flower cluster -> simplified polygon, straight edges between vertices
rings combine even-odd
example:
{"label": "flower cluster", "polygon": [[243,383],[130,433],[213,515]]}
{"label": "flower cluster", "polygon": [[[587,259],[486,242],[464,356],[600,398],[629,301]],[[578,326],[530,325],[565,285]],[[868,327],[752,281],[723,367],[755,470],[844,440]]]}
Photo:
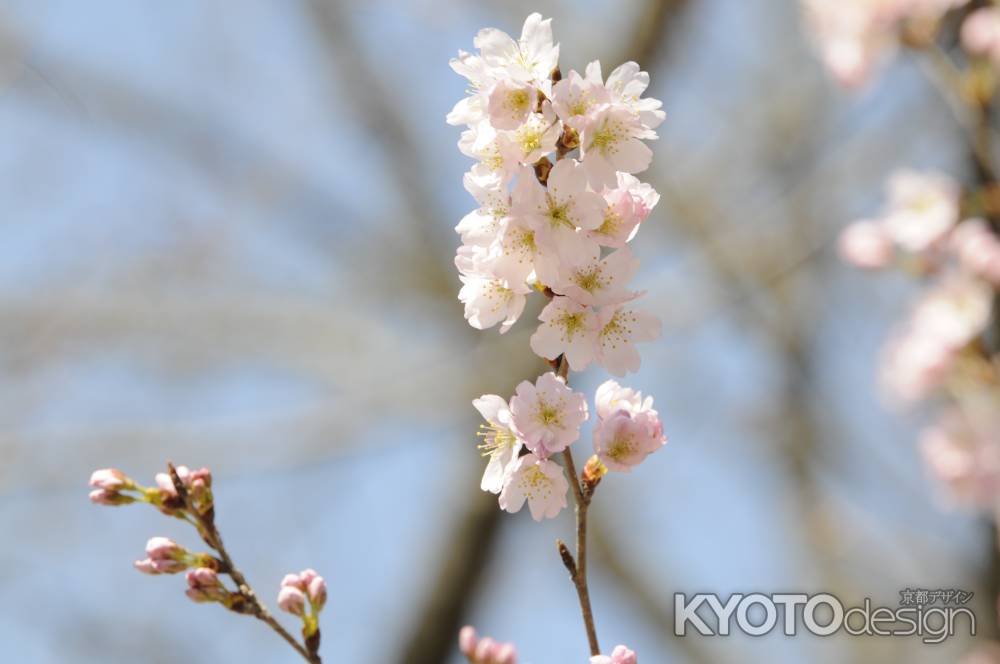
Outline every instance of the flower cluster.
{"label": "flower cluster", "polygon": [[[463,240],[455,259],[463,286],[459,293],[469,325],[483,330],[499,323],[505,333],[521,315],[533,287],[552,298],[539,317],[541,324],[530,340],[533,352],[551,361],[563,354],[576,372],[595,361],[617,376],[638,369],[640,359],[634,344],[655,339],[660,333],[660,320],[631,305],[639,294],[626,287],[639,266],[628,245],[659,199],[658,193],[632,175],[648,169],[652,153],[643,141],[658,138],[654,129],[665,119],[658,100],[642,97],[650,78],[632,61],[617,68],[604,80],[599,62],[592,62],[582,75],[573,70],[563,79],[558,69],[559,45],[553,44],[551,21],[533,13],[525,22],[519,41],[496,29],[482,29],[474,40],[479,54],[460,53],[450,66],[469,81],[472,93],[456,105],[447,118],[452,125],[468,125],[459,142],[460,151],[478,161],[464,177],[465,187],[481,207],[466,215],[455,228]],[[578,158],[569,155],[578,148]]]}
{"label": "flower cluster", "polygon": [[979,341],[988,326],[1000,280],[1000,241],[987,222],[975,215],[982,204],[975,192],[966,192],[947,175],[902,170],[888,179],[888,203],[879,218],[854,222],[845,229],[840,238],[840,252],[846,261],[867,269],[881,269],[894,265],[922,276],[931,283],[884,349],[880,370],[881,382],[896,402],[911,403],[942,396],[948,404],[938,422],[923,432],[921,448],[928,466],[960,502],[992,507],[1000,494],[1000,433],[994,413],[1000,408],[1000,380]]}
{"label": "flower cluster", "polygon": [[308,640],[311,636],[317,633],[319,628],[319,615],[325,604],[327,597],[327,587],[324,579],[314,569],[307,569],[297,574],[288,574],[282,579],[277,604],[283,610],[301,618],[303,624],[302,629],[303,636]]}
{"label": "flower cluster", "polygon": [[[528,294],[539,290],[547,300],[528,345],[554,368],[534,381],[521,381],[509,401],[490,393],[472,401],[483,418],[480,449],[489,457],[480,488],[497,495],[500,508],[515,514],[527,503],[534,520],[556,517],[567,505],[571,486],[578,526],[576,555],[559,539],[557,549],[577,591],[593,661],[634,664],[634,654],[620,646],[610,659],[600,654],[586,580],[586,513],[597,485],[608,471],[626,471],[667,442],[651,399],[609,380],[598,389],[593,452],[578,478],[570,449],[590,413],[585,397],[568,386],[569,370],[581,371],[595,362],[617,377],[640,369],[640,357],[635,344],[655,340],[662,330],[659,319],[633,306],[640,293],[627,286],[640,265],[629,244],[658,201],[656,190],[634,177],[649,167],[653,153],[644,141],[658,138],[655,129],[666,117],[658,100],[643,97],[650,77],[631,61],[617,68],[605,79],[596,60],[581,73],[571,71],[564,77],[558,66],[559,45],[553,43],[551,20],[530,14],[517,40],[496,29],[482,29],[474,39],[478,54],[460,52],[450,66],[470,82],[470,93],[447,115],[449,124],[467,126],[459,141],[459,150],[478,161],[464,177],[465,187],[480,205],[455,227],[462,240],[455,261],[462,284],[459,294],[468,323],[479,330],[499,324],[501,333],[510,329],[524,311]],[[473,664],[507,664],[517,659],[514,646],[479,638],[470,626],[460,633],[460,649]]]}
{"label": "flower cluster", "polygon": [[490,637],[479,637],[474,627],[465,625],[459,632],[459,650],[468,660],[472,664],[517,664],[518,658],[517,650],[514,644],[497,642]]}
{"label": "flower cluster", "polygon": [[[159,536],[148,539],[145,550],[146,557],[133,563],[138,571],[152,575],[186,573],[186,596],[196,603],[217,603],[232,611],[262,618],[290,642],[295,642],[270,616],[242,575],[233,565],[216,527],[211,472],[206,468],[196,470],[168,464],[168,472],[155,475],[155,486],[142,486],[119,469],[111,468],[94,471],[90,479],[90,500],[96,504],[114,506],[142,502],[150,504],[165,515],[180,519],[194,526],[202,540],[214,553],[194,553],[171,539]],[[319,634],[318,616],[325,603],[327,592],[324,580],[313,569],[286,575],[281,584],[277,602],[282,609],[300,617],[303,622],[303,644],[295,644],[296,649],[307,661],[318,662]],[[229,575],[233,588],[227,587],[220,575]],[[304,611],[307,600],[310,608],[309,612]]]}
{"label": "flower cluster", "polygon": [[919,46],[932,40],[943,17],[951,10],[966,4],[969,0],[801,0],[807,25],[817,42],[822,60],[835,79],[846,86],[855,87],[865,84],[876,68],[891,56],[901,42]]}
{"label": "flower cluster", "polygon": [[[483,490],[499,494],[500,508],[512,513],[518,512],[527,501],[534,520],[555,517],[567,504],[568,482],[561,466],[550,459],[552,455],[563,451],[580,437],[580,427],[590,414],[584,395],[569,389],[564,378],[547,371],[534,384],[522,380],[509,403],[497,395],[484,395],[472,402],[486,421],[479,432],[484,441],[480,446],[489,460],[480,485]],[[606,470],[629,471],[649,454],[667,443],[658,414],[652,407],[652,396],[643,400],[641,393],[608,380],[598,388],[595,399],[598,422],[594,430],[594,453]],[[588,462],[587,472],[598,478],[604,472],[591,470],[592,463]]]}

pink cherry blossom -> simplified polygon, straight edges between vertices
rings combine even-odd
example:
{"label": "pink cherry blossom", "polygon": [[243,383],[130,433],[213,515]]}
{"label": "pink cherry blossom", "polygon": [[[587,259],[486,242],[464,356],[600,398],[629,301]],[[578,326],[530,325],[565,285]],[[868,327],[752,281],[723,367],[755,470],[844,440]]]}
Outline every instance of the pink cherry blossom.
{"label": "pink cherry blossom", "polygon": [[598,387],[595,393],[595,411],[598,418],[603,419],[608,418],[614,413],[620,410],[633,414],[652,409],[653,399],[650,395],[644,399],[641,392],[629,387],[624,387],[614,380],[607,380]]}
{"label": "pink cherry blossom", "polygon": [[[595,107],[611,102],[611,96],[600,79],[599,70],[599,63],[591,63],[588,67],[586,79],[574,70],[569,71],[565,77],[553,86],[552,93],[553,109],[564,123],[579,131],[587,121]],[[590,76],[595,64],[597,64],[597,80]]]}
{"label": "pink cherry blossom", "polygon": [[471,326],[477,329],[487,329],[501,322],[501,333],[506,332],[516,321],[523,311],[526,301],[525,296],[531,289],[523,283],[509,285],[504,280],[482,276],[469,276],[462,274],[460,278],[463,284],[458,297],[465,307],[465,317]]}
{"label": "pink cherry blossom", "polygon": [[878,269],[887,266],[893,258],[893,248],[892,241],[885,229],[879,222],[868,220],[861,220],[852,223],[840,234],[838,245],[839,252],[843,260],[858,267],[868,269]]}
{"label": "pink cherry blossom", "polygon": [[599,415],[594,431],[594,451],[609,470],[628,472],[650,454],[667,443],[657,411],[652,408],[652,398],[642,399],[641,393],[622,386],[610,379],[599,387],[595,396],[596,409]]}
{"label": "pink cherry blossom", "polygon": [[605,203],[602,222],[599,227],[589,232],[589,236],[601,245],[616,248],[620,248],[633,239],[640,225],[659,201],[659,194],[649,185],[626,173],[617,172],[617,188],[605,189],[603,196]]}
{"label": "pink cherry blossom", "polygon": [[945,278],[923,296],[915,308],[910,322],[918,334],[931,338],[946,346],[961,346],[973,340],[985,329],[991,314],[994,296],[994,290],[986,283],[963,274],[952,274]]}
{"label": "pink cherry blossom", "polygon": [[635,652],[622,645],[617,645],[610,656],[604,655],[598,655],[590,658],[590,664],[637,664],[637,657]]}
{"label": "pink cherry blossom", "polygon": [[950,250],[957,258],[963,270],[990,283],[995,287],[1000,287],[1000,240],[983,219],[970,219],[964,221],[952,232],[949,243]]}
{"label": "pink cherry blossom", "polygon": [[943,238],[959,220],[959,187],[950,177],[938,173],[901,170],[893,174],[888,181],[888,207],[883,220],[885,232],[898,245],[908,251],[916,253],[926,251]]}
{"label": "pink cherry blossom", "polygon": [[554,151],[559,137],[562,132],[562,128],[549,102],[543,102],[541,112],[531,112],[515,130],[508,132],[501,132],[498,137],[498,145],[503,158],[513,163],[529,165],[537,161],[543,156]]}
{"label": "pink cherry blossom", "polygon": [[554,166],[549,174],[547,188],[540,186],[530,169],[523,169],[519,175],[513,196],[512,214],[526,216],[535,230],[534,241],[547,253],[557,255],[563,262],[570,262],[582,254],[589,252],[596,244],[577,229],[591,230],[601,226],[604,201],[599,195],[586,189],[586,180],[581,166],[576,160],[563,159]]}
{"label": "pink cherry blossom", "polygon": [[931,474],[946,487],[952,500],[962,505],[994,509],[1000,496],[1000,410],[993,394],[965,412],[953,408],[945,412],[936,423],[924,430],[920,440],[921,451]]}
{"label": "pink cherry blossom", "polygon": [[987,57],[995,63],[1000,63],[1000,8],[994,6],[978,8],[971,12],[965,19],[961,27],[960,37],[963,48],[971,54]]}
{"label": "pink cherry blossom", "polygon": [[542,323],[531,337],[529,343],[531,350],[541,357],[552,360],[564,353],[572,371],[582,371],[595,357],[599,327],[599,319],[593,309],[578,303],[567,297],[555,296],[538,317]]}
{"label": "pink cherry blossom", "polygon": [[567,504],[567,494],[569,485],[561,466],[553,461],[540,458],[532,453],[520,457],[515,464],[499,496],[500,508],[513,514],[519,511],[527,500],[532,517],[536,521],[540,521],[544,518],[554,518]]}
{"label": "pink cherry blossom", "polygon": [[564,379],[551,372],[547,372],[538,378],[536,382],[523,381],[517,386],[515,395],[510,402],[510,409],[515,430],[530,451],[542,458],[561,451],[579,438],[581,425],[588,417],[586,400],[583,395],[570,389]]}
{"label": "pink cherry blossom", "polygon": [[595,188],[616,186],[618,171],[632,174],[641,172],[647,169],[652,159],[652,150],[639,139],[655,137],[628,108],[605,106],[595,112],[593,119],[581,133],[581,146],[582,162],[591,186]]}
{"label": "pink cherry blossom", "polygon": [[[605,85],[615,105],[626,108],[635,115],[644,129],[648,131],[653,129],[663,122],[666,114],[661,110],[662,102],[653,98],[641,98],[651,82],[649,74],[641,69],[637,63],[630,61],[615,68],[608,77]],[[587,67],[588,76],[601,80],[600,62],[596,62]],[[655,138],[655,134],[647,133],[645,138]]]}
{"label": "pink cherry blossom", "polygon": [[639,266],[639,262],[627,246],[612,252],[602,259],[599,250],[595,245],[589,253],[580,255],[574,263],[564,266],[558,283],[551,287],[557,292],[566,296],[580,304],[590,306],[597,306],[620,303],[633,298],[637,295],[626,288],[627,282],[633,277]]}
{"label": "pink cherry blossom", "polygon": [[494,85],[489,95],[487,108],[490,121],[493,127],[503,130],[514,130],[526,121],[536,106],[538,92],[535,86],[508,79],[502,79]]}
{"label": "pink cherry blossom", "polygon": [[485,456],[489,456],[489,460],[481,482],[481,490],[497,494],[502,489],[505,476],[512,467],[523,445],[513,430],[513,417],[506,401],[498,395],[487,394],[473,401],[474,406],[488,423],[480,426],[480,435],[484,440],[479,446]]}
{"label": "pink cherry blossom", "polygon": [[597,311],[597,335],[596,360],[613,375],[622,376],[629,372],[637,372],[642,362],[639,353],[635,347],[635,343],[652,341],[660,337],[662,326],[661,321],[656,317],[643,311],[624,306],[604,306]]}

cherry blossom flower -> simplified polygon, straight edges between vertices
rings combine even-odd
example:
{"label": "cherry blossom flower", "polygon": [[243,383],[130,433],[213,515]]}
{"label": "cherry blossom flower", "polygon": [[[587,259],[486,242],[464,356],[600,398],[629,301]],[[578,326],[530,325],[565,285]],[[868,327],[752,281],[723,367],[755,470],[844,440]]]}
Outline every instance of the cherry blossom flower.
{"label": "cherry blossom flower", "polygon": [[905,404],[914,402],[924,398],[944,382],[954,362],[956,349],[938,339],[914,329],[911,324],[894,335],[882,351],[879,369],[879,378],[882,386],[891,400]]}
{"label": "cherry blossom flower", "polygon": [[525,296],[531,289],[525,284],[509,284],[501,279],[463,274],[459,276],[463,284],[459,294],[459,299],[465,306],[465,317],[471,326],[477,329],[487,329],[502,321],[500,330],[503,334],[514,324],[523,311],[526,301]]}
{"label": "cherry blossom flower", "polygon": [[806,22],[818,44],[823,62],[836,80],[847,87],[858,87],[867,81],[876,66],[886,59],[896,48],[895,28],[899,13],[899,0],[802,0]]}
{"label": "cherry blossom flower", "polygon": [[597,335],[596,360],[613,375],[622,376],[629,372],[637,372],[642,362],[639,353],[635,347],[636,343],[656,340],[660,336],[662,328],[661,321],[656,317],[643,311],[623,306],[604,306],[597,311]]}
{"label": "cherry blossom flower", "polygon": [[623,645],[619,645],[615,647],[610,656],[604,655],[598,655],[590,658],[590,664],[637,664],[637,657],[635,652]]}
{"label": "cherry blossom flower", "polygon": [[919,334],[929,337],[946,346],[959,347],[976,338],[984,329],[989,319],[992,308],[994,293],[992,288],[982,281],[958,274],[953,274],[946,278],[933,289],[924,295],[915,308],[912,318],[912,324]]}
{"label": "cherry blossom flower", "polygon": [[523,25],[520,39],[516,41],[506,33],[494,28],[487,28],[479,31],[473,42],[484,62],[499,74],[524,82],[532,82],[540,86],[547,95],[549,91],[550,75],[558,63],[559,45],[554,43],[550,19],[544,19],[536,12],[528,16]]}
{"label": "cherry blossom flower", "polygon": [[1000,418],[995,395],[991,394],[987,398],[988,402],[968,413],[953,408],[945,412],[936,423],[924,430],[920,443],[922,455],[933,476],[946,487],[952,499],[962,505],[994,509],[1000,496]]}
{"label": "cherry blossom flower", "polygon": [[943,238],[959,220],[959,186],[949,177],[938,173],[901,170],[893,174],[887,183],[889,207],[884,217],[884,230],[894,242],[907,251],[918,253],[926,250]]}
{"label": "cherry blossom flower", "polygon": [[599,418],[593,432],[595,453],[609,470],[627,472],[667,442],[658,413],[652,407],[652,398],[643,399],[640,392],[621,387],[616,381],[609,380],[599,387],[595,397]]}
{"label": "cherry blossom flower", "polygon": [[517,387],[510,404],[514,428],[529,450],[539,457],[545,458],[551,454],[560,452],[580,437],[579,427],[588,417],[587,403],[583,395],[570,389],[563,378],[552,372],[547,372],[538,378],[536,382],[522,381]]}
{"label": "cherry blossom flower", "polygon": [[962,222],[952,233],[949,239],[949,248],[957,258],[963,271],[990,282],[994,287],[1000,287],[1000,240],[983,219],[969,219]]}
{"label": "cherry blossom flower", "polygon": [[493,87],[489,95],[487,107],[490,121],[493,127],[503,130],[514,130],[524,123],[535,108],[537,103],[538,93],[537,88],[531,85],[508,79],[501,79]]}
{"label": "cherry blossom flower", "polygon": [[527,500],[532,518],[536,521],[557,516],[560,511],[567,506],[567,494],[569,486],[561,465],[530,453],[518,459],[507,479],[499,497],[500,508],[513,514],[519,511]]}
{"label": "cherry blossom flower", "polygon": [[553,286],[553,290],[566,296],[580,304],[590,306],[617,304],[634,298],[637,294],[626,289],[626,284],[638,270],[639,262],[627,247],[615,251],[602,259],[600,255],[600,249],[595,245],[588,254],[581,254],[573,265],[568,265],[563,269],[559,283]]}
{"label": "cherry blossom flower", "polygon": [[511,139],[497,132],[487,120],[474,125],[462,133],[458,145],[462,153],[478,161],[469,173],[469,177],[482,182],[498,179],[505,184],[509,181],[520,165],[517,156],[507,146]]}
{"label": "cherry blossom flower", "polygon": [[893,257],[893,246],[892,241],[885,229],[879,222],[868,220],[862,220],[851,223],[840,235],[838,245],[840,255],[847,262],[864,269],[879,269],[888,265]]}
{"label": "cherry blossom flower", "polygon": [[655,133],[643,127],[639,119],[627,107],[605,106],[595,112],[593,120],[586,125],[581,133],[581,146],[582,162],[591,186],[595,188],[616,186],[618,171],[633,174],[647,170],[652,158],[652,150],[639,139],[656,137]]}
{"label": "cherry blossom flower", "polygon": [[533,273],[540,283],[553,283],[557,280],[560,262],[557,254],[547,246],[539,246],[535,226],[525,217],[511,217],[502,229],[498,241],[498,249],[493,259],[492,270],[496,276],[510,283],[521,283],[529,279]]}
{"label": "cherry blossom flower", "polygon": [[641,392],[629,387],[623,387],[616,380],[610,379],[600,384],[595,393],[595,411],[598,418],[605,419],[621,409],[633,414],[652,409],[653,399],[650,395],[644,399]]}
{"label": "cherry blossom flower", "polygon": [[505,161],[531,165],[545,155],[555,150],[556,144],[562,132],[562,127],[551,107],[551,103],[546,101],[542,105],[542,112],[538,113],[533,112],[528,115],[524,122],[513,131],[503,132],[498,135],[498,143],[500,154]]}
{"label": "cherry blossom flower", "polygon": [[617,187],[613,189],[605,189],[603,196],[605,204],[602,222],[600,226],[589,232],[589,236],[601,245],[620,249],[633,239],[640,225],[659,201],[659,194],[649,185],[626,173],[617,172]]}
{"label": "cherry blossom flower", "polygon": [[518,177],[513,196],[512,214],[526,217],[535,230],[534,242],[547,253],[557,255],[562,261],[571,261],[597,245],[578,229],[593,230],[601,225],[604,200],[596,193],[586,190],[586,180],[579,162],[571,159],[565,159],[558,162],[549,173],[547,188],[540,186],[530,169],[523,169]]}
{"label": "cherry blossom flower", "polygon": [[[651,131],[665,120],[665,112],[661,110],[662,103],[659,99],[641,97],[650,84],[649,74],[641,69],[637,63],[629,61],[614,69],[609,76],[605,84],[611,98],[615,103],[631,111],[638,119],[644,129]],[[593,62],[587,69],[588,78],[601,79],[600,62]],[[648,138],[655,138],[655,134],[649,134]]]}
{"label": "cherry blossom flower", "polygon": [[597,340],[599,320],[594,310],[567,297],[556,296],[542,311],[538,319],[543,322],[529,340],[532,351],[543,358],[554,360],[561,354],[565,355],[571,369],[575,371],[582,371],[593,359],[597,349]]}
{"label": "cherry blossom flower", "polygon": [[496,240],[510,211],[510,194],[499,178],[477,179],[467,173],[464,178],[465,187],[481,206],[466,215],[455,228],[464,243],[480,246],[488,246]]}
{"label": "cherry blossom flower", "polygon": [[564,123],[579,132],[588,120],[595,107],[611,102],[611,96],[601,80],[599,63],[595,61],[588,65],[585,78],[573,69],[552,88],[552,99],[553,109]]}
{"label": "cherry blossom flower", "polygon": [[498,395],[487,394],[473,401],[473,405],[487,422],[486,426],[481,424],[479,434],[484,440],[479,446],[484,455],[490,458],[481,482],[481,490],[497,494],[502,489],[505,476],[517,458],[522,445],[513,429],[512,415],[506,401]]}
{"label": "cherry blossom flower", "polygon": [[966,17],[961,27],[960,37],[963,48],[971,54],[987,57],[995,63],[1000,65],[1000,8],[993,6],[976,9]]}

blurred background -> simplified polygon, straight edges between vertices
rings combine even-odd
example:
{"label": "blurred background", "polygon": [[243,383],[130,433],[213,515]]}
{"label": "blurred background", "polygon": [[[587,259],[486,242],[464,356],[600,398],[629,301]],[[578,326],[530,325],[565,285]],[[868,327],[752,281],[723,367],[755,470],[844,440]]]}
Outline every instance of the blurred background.
{"label": "blurred background", "polygon": [[[647,306],[665,321],[663,339],[644,347],[642,371],[622,382],[654,395],[671,443],[631,475],[608,477],[592,507],[591,593],[602,644],[628,643],[647,662],[942,662],[955,660],[975,645],[966,637],[927,647],[917,638],[672,637],[673,592],[833,591],[847,604],[897,605],[903,587],[973,589],[981,640],[993,632],[997,569],[990,530],[972,515],[949,509],[922,470],[913,438],[920,413],[900,415],[882,406],[874,380],[877,349],[914,294],[909,279],[865,275],[838,262],[832,244],[844,223],[879,206],[883,177],[900,165],[969,173],[970,162],[948,109],[913,61],[900,57],[875,86],[848,95],[828,81],[803,34],[796,2],[767,0],[407,1],[100,2],[2,0],[0,11],[0,637],[6,662],[286,662],[295,657],[275,635],[248,619],[185,599],[182,578],[141,576],[130,568],[150,535],[166,535],[193,546],[193,533],[141,507],[111,511],[87,503],[90,470],[115,465],[148,484],[166,461],[213,468],[219,525],[237,561],[271,605],[282,574],[315,566],[331,585],[322,649],[327,662],[457,663],[456,628],[469,621],[497,639],[515,641],[528,664],[583,663],[588,653],[574,593],[552,543],[573,531],[570,514],[542,524],[500,511],[478,485],[483,463],[475,449],[473,398],[485,392],[504,394],[542,368],[528,348],[532,310],[508,336],[468,328],[457,295],[454,224],[475,205],[460,183],[470,163],[455,147],[460,131],[443,120],[466,85],[446,64],[485,25],[516,33],[531,10],[553,17],[563,72],[599,57],[607,71],[628,58],[641,62],[667,112],[648,179],[664,196],[636,242]],[[576,387],[590,393],[605,376],[600,370],[573,377]]]}

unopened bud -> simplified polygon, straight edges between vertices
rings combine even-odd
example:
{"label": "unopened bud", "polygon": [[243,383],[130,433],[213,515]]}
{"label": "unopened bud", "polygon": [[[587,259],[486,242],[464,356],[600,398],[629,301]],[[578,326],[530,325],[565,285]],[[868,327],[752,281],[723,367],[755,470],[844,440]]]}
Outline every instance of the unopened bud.
{"label": "unopened bud", "polygon": [[133,480],[124,474],[120,469],[113,468],[95,470],[90,477],[89,486],[99,489],[114,491],[125,489],[130,489],[135,487]]}
{"label": "unopened bud", "polygon": [[89,498],[91,502],[101,505],[114,506],[129,504],[135,502],[137,498],[111,490],[101,489],[97,489],[89,493]]}
{"label": "unopened bud", "polygon": [[317,575],[312,578],[307,587],[307,593],[314,612],[318,612],[322,610],[327,598],[327,589],[324,578]]}
{"label": "unopened bud", "polygon": [[186,593],[189,598],[197,602],[209,602],[214,601],[226,603],[230,594],[221,583],[215,570],[204,567],[200,567],[188,571],[186,578],[189,587]]}
{"label": "unopened bud", "polygon": [[606,466],[597,455],[593,455],[587,460],[582,473],[583,482],[591,488],[595,487],[608,472],[608,468]]}
{"label": "unopened bud", "polygon": [[466,625],[460,630],[458,639],[460,651],[468,657],[473,657],[478,641],[478,636],[474,627],[470,625]]}
{"label": "unopened bud", "polygon": [[293,586],[283,586],[279,592],[277,603],[280,608],[289,613],[299,616],[304,615],[305,601],[305,595],[301,590]]}

